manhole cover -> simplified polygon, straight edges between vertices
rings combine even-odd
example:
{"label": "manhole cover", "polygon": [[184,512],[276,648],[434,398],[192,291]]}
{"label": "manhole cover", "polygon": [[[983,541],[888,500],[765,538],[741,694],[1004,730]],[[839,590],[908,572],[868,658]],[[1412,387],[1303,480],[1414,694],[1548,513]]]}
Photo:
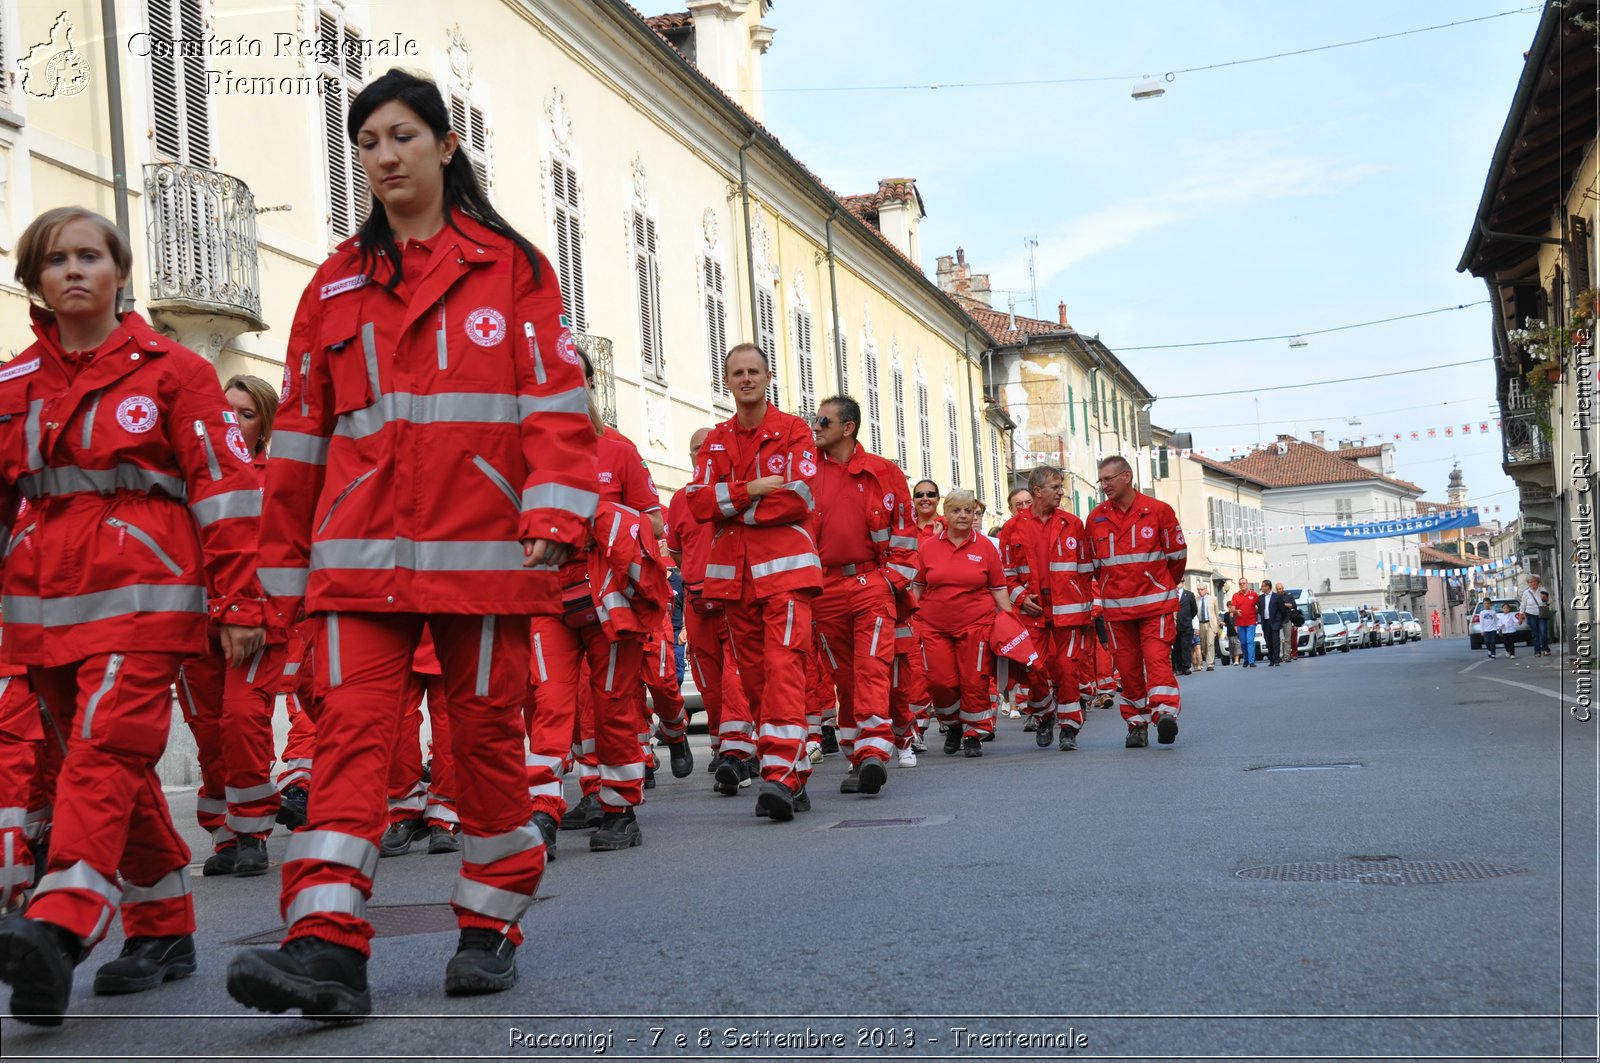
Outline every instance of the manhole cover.
{"label": "manhole cover", "polygon": [[1362,766],[1358,763],[1340,762],[1332,763],[1292,764],[1256,766],[1244,770],[1251,771],[1260,771],[1268,773],[1287,772],[1303,772],[1334,771],[1358,769]]}
{"label": "manhole cover", "polygon": [[1473,861],[1441,861],[1407,860],[1391,857],[1371,859],[1350,859],[1341,861],[1293,863],[1255,867],[1236,871],[1235,876],[1246,879],[1285,882],[1330,882],[1369,885],[1423,885],[1457,881],[1488,879],[1524,873],[1526,868],[1502,866]]}
{"label": "manhole cover", "polygon": [[876,827],[907,826],[915,826],[921,824],[925,821],[925,817],[910,817],[904,818],[866,819],[845,820],[833,825],[833,829],[867,828]]}
{"label": "manhole cover", "polygon": [[[434,933],[454,932],[458,930],[457,916],[449,904],[418,904],[414,905],[372,905],[367,908],[367,917],[373,927],[375,937],[400,937]],[[281,926],[227,942],[231,945],[273,945],[281,941],[287,929]]]}

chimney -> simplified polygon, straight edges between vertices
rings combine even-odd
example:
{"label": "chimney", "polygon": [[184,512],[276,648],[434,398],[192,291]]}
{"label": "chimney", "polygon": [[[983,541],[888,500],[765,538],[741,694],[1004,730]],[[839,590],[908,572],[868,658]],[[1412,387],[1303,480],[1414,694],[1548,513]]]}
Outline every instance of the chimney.
{"label": "chimney", "polygon": [[1064,301],[1061,301],[1058,305],[1058,312],[1059,324],[1064,328],[1069,328],[1070,326]]}
{"label": "chimney", "polygon": [[1316,430],[1311,433],[1313,443],[1320,448],[1326,449],[1326,436],[1324,431],[1320,430]]}
{"label": "chimney", "polygon": [[[976,297],[973,278],[965,262],[963,249],[958,247],[954,260],[949,256],[939,256],[937,260],[937,283],[940,290],[948,294]],[[988,302],[987,280],[985,276],[983,302]]]}
{"label": "chimney", "polygon": [[879,221],[878,230],[911,261],[920,265],[919,224],[925,213],[920,195],[917,191],[914,178],[880,179],[877,196]]}
{"label": "chimney", "polygon": [[990,274],[972,274],[970,285],[970,297],[986,306],[992,306]]}
{"label": "chimney", "polygon": [[964,248],[958,246],[956,253],[956,258],[959,264],[965,266]]}
{"label": "chimney", "polygon": [[692,19],[694,62],[700,72],[748,109],[758,121],[762,120],[763,84],[762,62],[773,42],[774,30],[760,22],[768,4],[752,4],[746,0],[684,0]]}

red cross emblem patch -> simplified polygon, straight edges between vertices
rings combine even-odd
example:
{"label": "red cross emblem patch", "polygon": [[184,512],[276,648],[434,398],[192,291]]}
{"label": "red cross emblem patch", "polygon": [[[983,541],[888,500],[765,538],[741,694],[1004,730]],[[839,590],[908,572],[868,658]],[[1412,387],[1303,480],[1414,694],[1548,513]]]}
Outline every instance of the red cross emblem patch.
{"label": "red cross emblem patch", "polygon": [[500,343],[506,334],[506,321],[504,315],[491,307],[481,307],[472,311],[467,317],[465,325],[466,334],[471,341],[480,346],[489,347]]}
{"label": "red cross emblem patch", "polygon": [[243,463],[251,465],[253,456],[248,446],[246,445],[242,431],[238,426],[230,426],[226,432],[225,441],[231,453]]}
{"label": "red cross emblem patch", "polygon": [[156,406],[153,400],[147,396],[135,395],[123,400],[116,409],[116,418],[120,426],[129,433],[140,434],[150,431],[157,424]]}

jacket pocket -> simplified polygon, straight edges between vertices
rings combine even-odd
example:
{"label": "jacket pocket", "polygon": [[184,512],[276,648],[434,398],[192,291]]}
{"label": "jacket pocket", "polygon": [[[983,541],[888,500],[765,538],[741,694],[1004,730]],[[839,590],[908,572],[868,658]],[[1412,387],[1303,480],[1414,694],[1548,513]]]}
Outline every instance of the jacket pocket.
{"label": "jacket pocket", "polygon": [[321,536],[337,510],[351,494],[376,473],[378,469],[374,468],[368,470],[349,483],[332,501],[316,529],[316,534]]}
{"label": "jacket pocket", "polygon": [[374,403],[377,392],[375,383],[378,367],[374,322],[361,320],[360,299],[352,300],[347,294],[345,305],[330,309],[323,320],[319,339],[330,375],[334,400],[334,414],[341,414],[367,408]]}
{"label": "jacket pocket", "polygon": [[36,521],[26,525],[15,532],[9,541],[4,556],[9,557],[21,546],[25,545],[32,550],[30,539],[37,527]]}
{"label": "jacket pocket", "polygon": [[183,570],[151,535],[142,529],[119,518],[106,518],[104,523],[118,532],[120,548],[127,538],[132,538],[144,546],[175,576],[183,575]]}
{"label": "jacket pocket", "polygon": [[488,461],[480,455],[474,455],[472,464],[504,494],[515,510],[521,512],[521,503],[520,496],[508,479],[504,476]]}

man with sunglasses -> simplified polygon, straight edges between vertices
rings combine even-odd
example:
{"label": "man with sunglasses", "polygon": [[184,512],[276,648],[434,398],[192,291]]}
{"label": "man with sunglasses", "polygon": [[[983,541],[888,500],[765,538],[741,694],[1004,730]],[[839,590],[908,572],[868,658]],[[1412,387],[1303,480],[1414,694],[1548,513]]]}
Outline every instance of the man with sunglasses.
{"label": "man with sunglasses", "polygon": [[839,700],[837,735],[852,767],[841,786],[842,793],[876,794],[887,780],[886,765],[895,748],[889,718],[890,672],[895,649],[896,620],[916,571],[917,533],[909,521],[909,493],[903,473],[892,463],[867,451],[857,440],[861,417],[859,403],[845,394],[824,400],[814,421],[814,438],[821,457],[814,485],[816,500],[814,523],[823,571],[822,591],[814,603],[813,612],[826,665],[834,674]]}
{"label": "man with sunglasses", "polygon": [[1093,594],[1090,585],[1092,566],[1083,523],[1075,514],[1060,507],[1065,479],[1063,470],[1053,466],[1038,466],[1028,475],[1032,505],[1017,512],[1001,529],[1003,567],[1018,619],[1026,626],[1039,652],[1039,661],[1027,672],[1028,710],[1035,720],[1035,741],[1040,748],[1048,747],[1059,722],[1058,750],[1075,751],[1083,719],[1079,686],[1088,676],[1093,635],[1092,624]]}
{"label": "man with sunglasses", "polygon": [[1091,511],[1087,525],[1113,657],[1121,678],[1121,710],[1128,727],[1125,747],[1140,748],[1148,746],[1148,725],[1154,720],[1160,744],[1171,744],[1178,734],[1179,692],[1171,661],[1177,598],[1186,567],[1186,541],[1171,506],[1134,489],[1131,464],[1118,454],[1099,462],[1099,485],[1106,499]]}

